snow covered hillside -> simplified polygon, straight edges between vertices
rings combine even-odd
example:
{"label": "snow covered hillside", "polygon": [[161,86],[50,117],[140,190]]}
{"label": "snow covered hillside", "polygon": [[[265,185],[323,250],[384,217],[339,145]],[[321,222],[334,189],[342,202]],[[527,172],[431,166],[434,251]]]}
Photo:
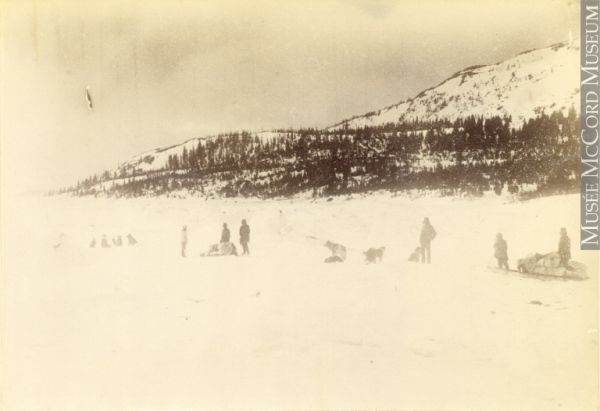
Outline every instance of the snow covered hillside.
{"label": "snow covered hillside", "polygon": [[[214,200],[152,198],[122,199],[62,197],[15,199],[2,203],[12,217],[4,222],[2,249],[3,284],[0,288],[3,392],[0,408],[15,411],[73,411],[91,408],[101,410],[250,409],[549,410],[596,411],[598,350],[596,254],[577,251],[579,197],[574,194],[513,203],[491,198],[470,201],[447,198],[417,199],[380,195],[352,200]],[[490,271],[495,233],[502,232],[507,240],[511,267],[525,254],[555,250],[561,225],[572,237],[574,259],[591,264],[588,281],[546,281]],[[236,242],[240,219],[247,219],[251,227],[250,257],[199,257],[219,236],[221,223],[228,222]],[[433,262],[429,266],[406,262],[418,241],[420,222],[427,215],[439,233],[432,245]],[[87,247],[92,238],[129,234],[136,236],[138,245],[104,249]],[[324,240],[338,241],[348,247],[348,260],[340,264],[325,264]],[[362,250],[387,245],[382,264],[365,265]],[[180,229],[186,223],[189,232],[188,259],[179,257]]]}
{"label": "snow covered hillside", "polygon": [[375,190],[388,190],[396,192],[435,191],[442,195],[479,196],[492,191],[499,196],[504,192],[521,196],[544,195],[573,192],[580,189],[577,178],[579,167],[579,119],[573,109],[566,118],[560,111],[530,119],[522,128],[511,128],[510,119],[498,117],[457,119],[449,129],[445,123],[414,123],[382,128],[351,129],[335,132],[316,130],[299,130],[263,140],[248,133],[233,133],[183,148],[181,155],[169,154],[164,169],[145,172],[121,169],[122,173],[106,173],[86,179],[66,192],[76,195],[113,196],[122,197],[176,194],[181,189],[194,196],[207,197],[248,197],[267,198],[311,195],[317,197],[363,193]]}
{"label": "snow covered hillside", "polygon": [[[497,64],[467,68],[455,74],[437,86],[424,91],[414,98],[383,109],[347,120],[329,128],[331,130],[347,127],[353,128],[368,126],[375,126],[406,121],[433,121],[441,119],[453,120],[457,118],[465,118],[472,115],[486,117],[511,115],[513,119],[512,124],[517,128],[523,121],[544,113],[549,114],[555,111],[561,111],[566,115],[569,108],[574,106],[577,111],[579,103],[578,72],[579,56],[579,46],[575,42],[571,45],[564,43],[546,48],[525,52],[513,58]],[[119,176],[128,176],[134,172],[143,173],[164,169],[170,155],[182,155],[184,148],[188,151],[209,139],[213,139],[217,136],[209,136],[192,139],[169,147],[156,149],[135,156],[110,173]],[[250,132],[251,137],[266,141],[286,135],[286,132],[270,131]]]}
{"label": "snow covered hillside", "polygon": [[[169,156],[181,156],[184,150],[189,151],[196,148],[199,144],[204,144],[207,140],[216,138],[219,136],[209,136],[205,137],[201,137],[188,140],[183,143],[177,144],[172,146],[155,149],[135,156],[129,160],[121,164],[115,172],[117,176],[131,175],[133,171],[140,173],[150,172],[164,169],[167,163]],[[264,142],[275,139],[281,135],[285,135],[285,132],[269,131],[263,131],[255,133],[249,133],[252,139],[258,139]]]}
{"label": "snow covered hillside", "polygon": [[458,72],[437,86],[424,91],[415,97],[383,109],[343,121],[331,128],[375,126],[405,121],[447,119],[451,121],[459,117],[463,118],[471,115],[488,117],[495,116],[512,116],[515,125],[544,112],[559,111],[566,113],[571,106],[579,107],[579,46],[575,41],[573,44],[563,43],[546,48],[524,52],[512,58],[496,64],[471,67]]}

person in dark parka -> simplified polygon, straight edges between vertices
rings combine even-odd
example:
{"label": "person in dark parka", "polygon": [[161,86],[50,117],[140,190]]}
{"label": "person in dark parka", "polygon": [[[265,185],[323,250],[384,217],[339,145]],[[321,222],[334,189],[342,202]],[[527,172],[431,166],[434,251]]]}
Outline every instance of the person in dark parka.
{"label": "person in dark parka", "polygon": [[226,243],[230,242],[230,232],[228,228],[226,223],[224,223],[223,226],[220,243]]}
{"label": "person in dark parka", "polygon": [[241,221],[241,225],[239,231],[240,239],[240,243],[242,246],[243,251],[242,255],[249,255],[249,249],[248,244],[250,240],[250,228],[245,219]]}
{"label": "person in dark parka", "polygon": [[431,261],[431,241],[435,238],[437,233],[427,217],[423,220],[423,224],[420,235],[421,253],[421,262],[423,263],[427,262],[429,264]]}
{"label": "person in dark parka", "polygon": [[560,238],[558,246],[558,252],[560,259],[560,266],[567,267],[570,259],[571,259],[571,246],[570,239],[568,236],[565,228],[561,228],[560,233]]}
{"label": "person in dark parka", "polygon": [[502,234],[498,233],[496,236],[496,240],[494,244],[494,257],[497,259],[499,268],[509,270],[507,250],[507,242],[503,238]]}

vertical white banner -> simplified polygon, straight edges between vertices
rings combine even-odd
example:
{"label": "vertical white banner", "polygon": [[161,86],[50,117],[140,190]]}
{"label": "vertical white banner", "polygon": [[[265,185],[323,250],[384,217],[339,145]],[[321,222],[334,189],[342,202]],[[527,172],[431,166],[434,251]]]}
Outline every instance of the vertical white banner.
{"label": "vertical white banner", "polygon": [[600,154],[600,133],[599,98],[600,94],[599,79],[599,0],[582,0],[581,7],[581,215],[580,248],[584,250],[600,250],[600,218],[599,188],[600,184],[599,162]]}

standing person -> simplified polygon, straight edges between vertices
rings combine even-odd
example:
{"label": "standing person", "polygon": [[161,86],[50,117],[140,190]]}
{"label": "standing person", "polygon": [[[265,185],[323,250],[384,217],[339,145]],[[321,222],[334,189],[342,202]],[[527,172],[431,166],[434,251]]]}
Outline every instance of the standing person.
{"label": "standing person", "polygon": [[188,241],[188,236],[187,227],[188,226],[184,225],[181,232],[181,255],[184,259],[186,256],[186,249]]}
{"label": "standing person", "polygon": [[223,226],[220,243],[226,243],[230,242],[230,232],[228,228],[226,223],[224,223]]}
{"label": "standing person", "polygon": [[249,255],[249,249],[248,245],[250,238],[250,228],[245,219],[243,219],[239,230],[240,240],[240,244],[242,245],[243,251],[242,255]]}
{"label": "standing person", "polygon": [[502,234],[498,233],[496,236],[496,240],[494,244],[494,251],[495,251],[494,255],[498,262],[499,269],[509,270],[507,250],[507,242],[503,238]]}
{"label": "standing person", "polygon": [[107,238],[105,234],[102,235],[101,246],[103,248],[110,248],[110,246],[108,242]]}
{"label": "standing person", "polygon": [[420,235],[421,253],[421,262],[423,263],[427,262],[429,264],[431,261],[431,241],[435,238],[437,233],[427,217],[423,220],[423,224]]}
{"label": "standing person", "polygon": [[560,266],[567,267],[571,256],[570,248],[571,249],[570,239],[568,236],[565,228],[561,228],[560,233],[560,238],[558,246],[558,252],[560,259]]}

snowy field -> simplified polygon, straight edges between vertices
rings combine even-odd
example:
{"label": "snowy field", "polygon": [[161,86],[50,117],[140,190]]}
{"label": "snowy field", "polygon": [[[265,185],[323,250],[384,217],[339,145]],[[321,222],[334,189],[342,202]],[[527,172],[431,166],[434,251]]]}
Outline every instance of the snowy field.
{"label": "snowy field", "polygon": [[[490,271],[495,233],[502,232],[509,245],[510,266],[530,252],[550,252],[557,248],[560,227],[565,226],[571,238],[574,259],[597,266],[597,254],[577,251],[579,196],[561,196],[516,203],[494,198],[473,200],[391,198],[388,194],[348,200],[257,200],[30,198],[5,203],[2,244],[1,327],[2,410],[284,410],[376,409],[421,410],[595,410],[598,403],[597,275],[593,266],[588,281],[546,281]],[[222,222],[228,222],[235,240],[241,219],[246,218],[251,228],[251,257],[199,257],[219,239]],[[416,245],[422,220],[427,215],[439,234],[432,244],[432,264],[428,266],[406,262]],[[139,241],[138,246],[104,249],[87,247],[91,240],[105,234],[109,238],[130,233]],[[324,264],[326,239],[348,246],[348,260],[341,264]],[[386,245],[383,264],[365,265],[361,251]],[[180,258],[180,229],[186,223],[189,232],[188,259]]]}

